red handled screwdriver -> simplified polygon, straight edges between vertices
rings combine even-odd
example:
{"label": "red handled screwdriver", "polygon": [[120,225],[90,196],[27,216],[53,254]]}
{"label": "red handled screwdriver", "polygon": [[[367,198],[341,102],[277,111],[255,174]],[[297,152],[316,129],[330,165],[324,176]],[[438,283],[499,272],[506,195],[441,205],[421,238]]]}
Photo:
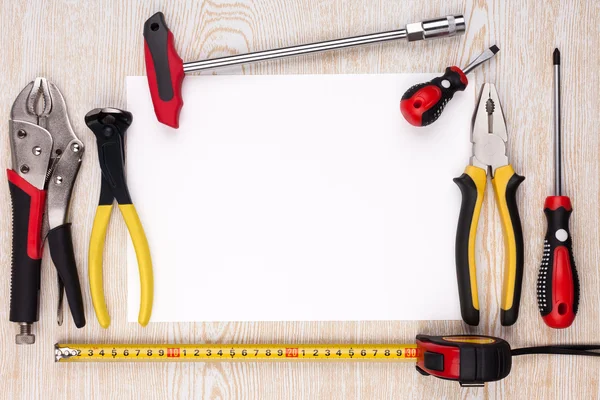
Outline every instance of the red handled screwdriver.
{"label": "red handled screwdriver", "polygon": [[554,75],[554,136],[555,182],[555,195],[546,198],[544,208],[548,225],[544,243],[543,257],[538,276],[537,289],[538,304],[543,320],[551,328],[567,328],[573,323],[578,309],[579,299],[579,281],[573,257],[571,235],[569,229],[569,220],[572,210],[570,198],[562,195],[561,180],[561,122],[560,59],[560,51],[556,48],[553,53]]}
{"label": "red handled screwdriver", "polygon": [[431,124],[439,118],[446,105],[453,97],[457,91],[464,91],[468,84],[467,74],[481,64],[494,56],[500,49],[494,44],[470,63],[467,67],[462,70],[455,66],[448,67],[443,75],[430,81],[412,86],[405,92],[401,99],[400,108],[401,112],[404,117],[411,125],[418,126],[426,126]]}

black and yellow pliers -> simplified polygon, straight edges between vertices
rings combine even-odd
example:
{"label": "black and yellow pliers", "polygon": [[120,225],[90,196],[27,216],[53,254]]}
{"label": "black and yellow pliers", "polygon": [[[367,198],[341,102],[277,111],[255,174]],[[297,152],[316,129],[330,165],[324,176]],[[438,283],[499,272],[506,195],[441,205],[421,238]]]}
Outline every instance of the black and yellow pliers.
{"label": "black and yellow pliers", "polygon": [[106,306],[103,288],[103,275],[102,271],[104,243],[114,200],[116,200],[127,226],[133,243],[137,258],[140,277],[141,300],[138,321],[142,326],[146,326],[150,319],[153,302],[153,280],[152,263],[148,243],[140,220],[131,199],[126,183],[124,170],[125,160],[124,143],[126,131],[132,122],[132,114],[126,111],[112,108],[105,108],[91,110],[85,117],[86,124],[96,136],[102,177],[100,198],[93,225],[91,236],[89,254],[89,276],[90,288],[93,304],[98,321],[102,327],[107,328],[110,324],[110,317]]}
{"label": "black and yellow pliers", "polygon": [[510,326],[517,321],[522,282],[524,254],[522,229],[516,201],[516,191],[525,178],[516,174],[507,157],[506,146],[508,138],[505,121],[496,89],[493,84],[485,83],[482,89],[474,117],[471,138],[473,145],[473,155],[463,174],[454,180],[462,191],[462,201],[456,239],[456,263],[461,312],[464,321],[470,325],[479,325],[479,310],[475,255],[476,233],[488,175],[490,173],[503,228],[505,252],[505,263],[503,287],[501,301],[501,325]]}

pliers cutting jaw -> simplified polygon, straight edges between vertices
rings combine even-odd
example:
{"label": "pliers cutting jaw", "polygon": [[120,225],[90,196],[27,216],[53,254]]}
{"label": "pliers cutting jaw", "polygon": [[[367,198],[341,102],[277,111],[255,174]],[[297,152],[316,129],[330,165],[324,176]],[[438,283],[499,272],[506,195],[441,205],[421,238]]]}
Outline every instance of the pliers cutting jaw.
{"label": "pliers cutting jaw", "polygon": [[495,86],[489,83],[485,83],[481,91],[479,101],[474,115],[473,128],[471,132],[471,141],[473,144],[473,153],[470,164],[486,170],[490,167],[492,178],[497,169],[508,164],[508,158],[506,149],[508,138],[505,120],[498,95]]}
{"label": "pliers cutting jaw", "polygon": [[153,302],[153,277],[151,257],[147,240],[142,225],[132,201],[128,190],[124,172],[125,160],[124,144],[126,131],[132,122],[132,114],[126,111],[112,108],[91,110],[85,117],[86,123],[97,138],[99,161],[102,173],[101,190],[99,202],[91,234],[88,264],[91,296],[97,318],[102,327],[107,328],[110,324],[110,318],[106,304],[103,287],[103,253],[106,234],[114,201],[116,201],[130,233],[136,254],[140,275],[140,289],[141,296],[138,322],[144,327],[150,320]]}
{"label": "pliers cutting jaw", "polygon": [[487,182],[487,175],[491,174],[494,191],[504,233],[505,261],[503,286],[501,302],[501,322],[505,327],[514,324],[518,317],[523,271],[523,261],[524,257],[522,229],[516,201],[516,192],[524,177],[517,175],[508,159],[506,149],[508,135],[500,101],[494,85],[487,83],[483,86],[473,121],[471,140],[473,144],[473,154],[465,171],[460,177],[454,179],[463,194],[456,238],[456,263],[461,313],[464,321],[471,325],[479,325],[479,310],[475,250],[477,229]]}
{"label": "pliers cutting jaw", "polygon": [[26,86],[17,97],[11,110],[10,131],[10,141],[12,153],[12,169],[7,171],[12,200],[13,218],[13,249],[10,320],[21,325],[23,332],[17,335],[17,344],[32,344],[35,338],[31,331],[31,323],[38,321],[41,258],[44,240],[48,239],[51,257],[57,270],[59,289],[58,323],[62,325],[62,298],[65,290],[76,327],[85,326],[85,320],[81,290],[74,256],[70,225],[67,221],[67,214],[72,191],[84,150],[83,144],[74,134],[68,118],[65,101],[57,87],[43,78],[38,78]]}

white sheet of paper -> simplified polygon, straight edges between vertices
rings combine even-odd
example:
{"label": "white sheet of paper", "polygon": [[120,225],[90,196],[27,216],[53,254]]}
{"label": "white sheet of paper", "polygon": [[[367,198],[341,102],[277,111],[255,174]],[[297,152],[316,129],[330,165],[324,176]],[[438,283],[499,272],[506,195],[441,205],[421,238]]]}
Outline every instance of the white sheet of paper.
{"label": "white sheet of paper", "polygon": [[[438,122],[427,128],[415,128],[405,122],[399,111],[399,100],[409,85],[431,79],[434,74],[387,74],[377,75],[186,76],[183,87],[184,106],[178,131],[157,123],[145,77],[127,77],[128,110],[135,116],[127,135],[127,175],[129,188],[149,241],[153,261],[155,289],[152,322],[203,321],[460,320],[454,257],[455,234],[460,204],[460,190],[451,180],[462,173],[470,157],[469,129],[474,103],[474,88],[456,95]],[[134,249],[128,241],[128,321],[137,321],[139,302],[139,278]]]}

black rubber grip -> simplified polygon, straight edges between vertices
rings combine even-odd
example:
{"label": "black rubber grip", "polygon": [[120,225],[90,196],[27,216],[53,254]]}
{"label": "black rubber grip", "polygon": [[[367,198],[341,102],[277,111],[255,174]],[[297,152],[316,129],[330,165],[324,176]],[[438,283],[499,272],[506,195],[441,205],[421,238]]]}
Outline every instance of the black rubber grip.
{"label": "black rubber grip", "polygon": [[453,179],[460,189],[462,194],[462,199],[457,229],[455,249],[456,269],[462,319],[469,325],[476,326],[479,324],[480,315],[479,310],[475,308],[472,299],[472,292],[469,263],[469,238],[477,200],[477,188],[472,178],[464,172],[460,177]]}
{"label": "black rubber grip", "polygon": [[9,182],[9,186],[12,203],[12,229],[13,233],[12,244],[12,261],[10,307],[10,321],[20,323],[30,323],[37,322],[39,318],[39,298],[41,271],[41,259],[33,259],[29,257],[27,252],[28,244],[29,217],[31,200],[30,196],[13,183]]}
{"label": "black rubber grip", "polygon": [[81,328],[86,324],[81,288],[76,263],[74,254],[71,230],[71,224],[64,224],[53,229],[48,232],[48,239],[50,252],[52,260],[57,270],[58,276],[64,287],[71,312],[76,327]]}
{"label": "black rubber grip", "polygon": [[168,37],[169,31],[165,21],[164,14],[159,11],[146,21],[144,25],[143,35],[147,46],[151,54],[155,72],[158,91],[161,100],[168,101],[172,99],[174,94],[173,84],[171,78],[171,74],[168,55]]}
{"label": "black rubber grip", "polygon": [[514,290],[513,303],[512,307],[507,310],[501,310],[501,324],[504,326],[510,326],[517,322],[520,303],[522,285],[524,261],[524,246],[522,228],[521,222],[518,210],[516,195],[518,188],[525,178],[515,173],[514,173],[510,179],[506,187],[505,196],[506,202],[512,225],[516,248],[516,270]]}

